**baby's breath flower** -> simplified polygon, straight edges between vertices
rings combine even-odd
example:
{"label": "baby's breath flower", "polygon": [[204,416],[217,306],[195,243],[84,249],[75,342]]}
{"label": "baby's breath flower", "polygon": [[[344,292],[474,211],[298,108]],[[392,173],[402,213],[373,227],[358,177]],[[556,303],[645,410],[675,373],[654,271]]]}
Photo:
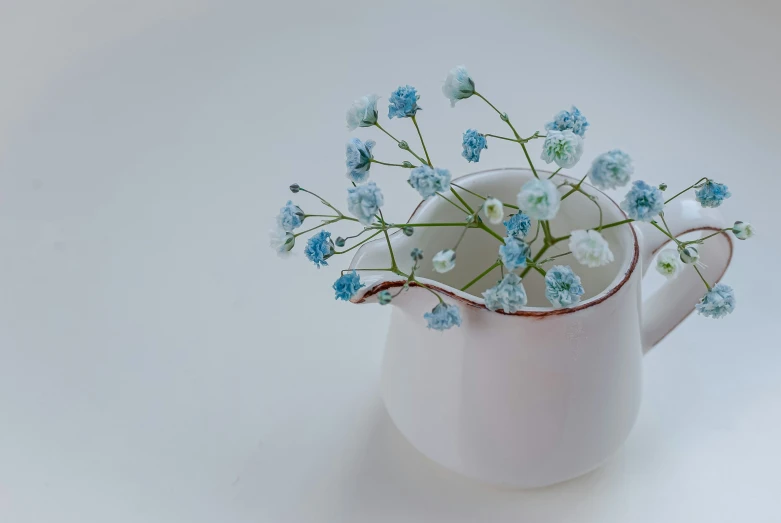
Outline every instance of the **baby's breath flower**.
{"label": "baby's breath flower", "polygon": [[529,217],[541,220],[549,220],[555,217],[560,207],[561,197],[554,183],[546,179],[532,179],[524,184],[517,198],[518,205]]}
{"label": "baby's breath flower", "polygon": [[450,187],[451,177],[450,173],[447,169],[437,168],[433,169],[426,165],[424,165],[411,170],[408,181],[409,185],[419,192],[420,196],[425,199],[439,192],[447,191]]}
{"label": "baby's breath flower", "polygon": [[390,303],[391,303],[393,297],[390,291],[386,290],[384,290],[379,292],[377,297],[379,305],[386,305]]}
{"label": "baby's breath flower", "polygon": [[588,172],[589,179],[594,186],[603,190],[616,188],[625,186],[629,181],[634,171],[631,159],[629,155],[618,149],[615,149],[597,156],[594,160],[591,167]]}
{"label": "baby's breath flower", "polygon": [[298,206],[294,205],[292,201],[288,201],[284,207],[280,209],[280,212],[277,217],[277,226],[286,232],[290,232],[302,225],[305,213]]}
{"label": "baby's breath flower", "polygon": [[439,303],[432,311],[424,314],[424,319],[426,319],[428,328],[441,331],[447,330],[454,326],[460,326],[462,321],[458,307],[454,305],[450,305],[443,303]]}
{"label": "baby's breath flower", "polygon": [[294,248],[295,242],[295,237],[291,232],[287,232],[275,225],[269,232],[269,237],[270,245],[277,253],[281,257],[287,257],[292,249]]}
{"label": "baby's breath flower", "polygon": [[570,130],[578,136],[583,137],[589,125],[587,120],[575,106],[572,106],[570,111],[563,110],[555,115],[553,121],[548,122],[545,126],[546,130],[561,131]]}
{"label": "baby's breath flower", "polygon": [[649,222],[653,220],[664,208],[664,197],[662,191],[655,187],[648,185],[645,181],[638,180],[633,183],[632,187],[621,204],[621,208],[625,211],[630,218],[640,221]]}
{"label": "baby's breath flower", "polygon": [[467,98],[473,95],[475,90],[475,85],[463,64],[452,69],[445,80],[442,89],[443,94],[451,101],[451,107],[454,107],[455,103],[459,100]]}
{"label": "baby's breath flower", "polygon": [[348,169],[347,176],[350,180],[356,183],[363,183],[369,176],[369,170],[371,166],[372,150],[375,145],[374,140],[368,140],[364,142],[357,138],[351,138],[346,145],[346,165]]}
{"label": "baby's breath flower", "polygon": [[547,163],[554,162],[562,168],[571,168],[578,162],[583,152],[583,139],[579,136],[570,130],[559,131],[551,130],[547,134],[543,147],[541,158]]}
{"label": "baby's breath flower", "polygon": [[337,279],[333,286],[335,293],[335,299],[340,299],[348,302],[355,294],[358,290],[364,286],[360,281],[357,271],[353,270],[352,272],[347,272]]}
{"label": "baby's breath flower", "polygon": [[701,188],[695,191],[696,200],[704,207],[709,207],[713,208],[718,207],[722,204],[724,200],[730,197],[731,193],[726,185],[707,180]]}
{"label": "baby's breath flower", "polygon": [[485,304],[488,309],[493,311],[501,309],[508,313],[513,313],[521,309],[527,302],[527,296],[520,277],[516,274],[511,272],[505,275],[503,279],[495,286],[486,290],[483,294]]}
{"label": "baby's breath flower", "polygon": [[420,109],[417,104],[419,97],[415,88],[411,86],[407,85],[398,87],[391,95],[389,101],[389,118],[399,117],[398,118],[415,116],[416,112]]}
{"label": "baby's breath flower", "polygon": [[527,215],[520,211],[517,213],[512,215],[505,221],[503,223],[506,228],[508,237],[509,236],[515,237],[522,240],[527,234],[531,226],[531,220]]}
{"label": "baby's breath flower", "polygon": [[455,261],[456,255],[455,251],[451,249],[447,249],[439,252],[432,258],[433,267],[436,272],[443,273],[449,272],[451,270],[455,267]]}
{"label": "baby's breath flower", "polygon": [[717,319],[721,318],[733,312],[736,302],[733,289],[729,286],[725,284],[719,283],[706,293],[696,306],[698,313],[707,317],[711,317]]}
{"label": "baby's breath flower", "polygon": [[355,100],[348,110],[346,115],[347,125],[350,130],[354,130],[358,127],[369,127],[376,124],[378,115],[377,108],[378,95],[370,94]]}
{"label": "baby's breath flower", "polygon": [[502,222],[504,215],[504,209],[501,201],[493,197],[489,197],[484,202],[482,209],[489,222],[493,224],[498,224]]}
{"label": "baby's breath flower", "polygon": [[468,129],[463,133],[462,146],[463,147],[462,156],[469,162],[478,162],[480,158],[480,154],[483,149],[487,149],[487,142],[484,135],[473,129]]}
{"label": "baby's breath flower", "polygon": [[656,268],[657,272],[669,279],[675,278],[680,272],[683,267],[681,263],[680,256],[677,250],[673,249],[665,249],[657,256]]}
{"label": "baby's breath flower", "polygon": [[749,239],[755,235],[755,231],[753,226],[749,223],[740,221],[736,221],[733,226],[732,231],[736,238],[743,240]]}
{"label": "baby's breath flower", "polygon": [[555,308],[562,308],[571,306],[579,302],[581,297],[584,293],[580,278],[575,274],[569,266],[559,266],[557,265],[548,270],[545,277],[546,289],[545,293],[546,297]]}
{"label": "baby's breath flower", "polygon": [[349,212],[355,216],[362,225],[370,225],[374,220],[375,215],[384,203],[384,198],[381,191],[374,182],[370,182],[364,185],[348,188],[348,197],[347,202]]}
{"label": "baby's breath flower", "polygon": [[576,230],[571,233],[569,244],[569,248],[573,255],[580,264],[593,268],[605,265],[614,261],[614,256],[610,249],[609,244],[599,232],[595,230]]}
{"label": "baby's breath flower", "polygon": [[305,256],[319,268],[322,266],[326,266],[329,264],[325,261],[335,253],[334,245],[331,239],[330,240],[331,233],[321,230],[309,239],[305,248]]}
{"label": "baby's breath flower", "polygon": [[415,249],[414,247],[410,253],[411,258],[415,261],[419,261],[423,259],[424,255],[422,250],[416,247]]}
{"label": "baby's breath flower", "polygon": [[512,271],[518,268],[524,268],[527,264],[527,258],[530,253],[530,246],[522,240],[512,236],[504,237],[504,244],[499,247],[499,254],[503,264],[508,270]]}

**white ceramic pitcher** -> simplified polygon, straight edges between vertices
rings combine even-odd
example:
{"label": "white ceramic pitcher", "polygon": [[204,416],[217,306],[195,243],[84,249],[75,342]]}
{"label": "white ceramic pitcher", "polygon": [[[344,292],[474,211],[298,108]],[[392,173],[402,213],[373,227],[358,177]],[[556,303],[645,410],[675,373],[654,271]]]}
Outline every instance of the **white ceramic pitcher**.
{"label": "white ceramic pitcher", "polygon": [[[412,263],[409,253],[416,246],[426,254],[418,279],[438,290],[446,301],[461,308],[462,324],[443,333],[427,329],[423,314],[434,307],[438,300],[426,290],[415,286],[395,298],[383,365],[381,390],[388,412],[398,428],[419,451],[437,463],[469,477],[496,484],[527,488],[544,486],[579,476],[599,466],[621,446],[635,422],[641,399],[642,356],[691,312],[706,290],[690,266],[648,299],[641,297],[641,279],[654,255],[668,239],[648,224],[637,223],[602,230],[616,258],[612,264],[595,269],[585,268],[567,256],[555,263],[569,265],[581,276],[586,293],[576,307],[553,310],[544,298],[544,279],[533,271],[523,279],[530,306],[512,315],[486,309],[481,293],[500,279],[498,269],[464,292],[458,290],[496,260],[499,241],[484,231],[471,228],[458,250],[456,269],[443,275],[431,272],[431,255],[453,246],[462,228],[418,227],[410,238],[396,232],[390,239],[401,269],[408,273]],[[512,203],[522,184],[532,177],[527,169],[504,169],[471,174],[455,181],[464,188]],[[718,212],[681,197],[670,203],[664,214],[673,233],[721,230],[726,224]],[[553,225],[553,236],[561,236],[574,229],[594,228],[599,222],[598,207],[577,193],[565,200]],[[725,233],[700,246],[703,274],[712,284],[720,279],[731,260],[732,242]],[[410,223],[464,221],[463,213],[441,198],[424,200],[411,217]],[[403,280],[391,272],[360,272],[366,286],[352,300],[357,303],[374,301],[378,291],[403,285]],[[390,267],[388,249],[384,239],[365,244],[356,254],[350,268]],[[599,197],[606,224],[626,218],[615,202],[593,187],[587,189]],[[468,203],[476,210],[482,201],[463,192]],[[565,241],[548,251],[552,254],[568,251]],[[494,229],[504,236],[501,224]]]}

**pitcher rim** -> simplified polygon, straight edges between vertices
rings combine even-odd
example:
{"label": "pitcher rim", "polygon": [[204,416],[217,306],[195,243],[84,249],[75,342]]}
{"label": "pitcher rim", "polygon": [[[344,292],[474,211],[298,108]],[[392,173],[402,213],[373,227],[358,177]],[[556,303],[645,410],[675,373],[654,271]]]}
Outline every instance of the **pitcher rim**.
{"label": "pitcher rim", "polygon": [[[427,286],[434,287],[438,291],[456,301],[471,307],[509,316],[533,317],[537,318],[570,314],[602,303],[614,295],[627,283],[637,266],[639,259],[640,248],[635,228],[631,222],[627,224],[632,234],[633,255],[628,267],[621,278],[616,284],[617,277],[612,281],[611,285],[598,294],[573,307],[547,309],[543,310],[522,310],[510,313],[500,310],[493,311],[487,308],[485,304],[477,302],[465,296],[455,288],[427,278],[423,278]],[[372,287],[356,299],[350,301],[357,304],[363,303],[370,297],[382,291],[402,286],[407,284],[411,287],[422,286],[415,282],[408,282],[404,280],[387,280]],[[505,167],[479,171],[463,175],[453,181],[463,180],[491,173],[506,171],[521,171],[532,174],[531,169],[522,167]],[[616,202],[611,197],[601,190],[589,184],[589,187],[605,197],[626,218],[626,214]],[[415,208],[407,221],[408,224],[428,200],[422,200]],[[570,176],[559,173],[558,176],[576,181],[580,181]],[[537,169],[537,173],[551,174],[552,171]]]}

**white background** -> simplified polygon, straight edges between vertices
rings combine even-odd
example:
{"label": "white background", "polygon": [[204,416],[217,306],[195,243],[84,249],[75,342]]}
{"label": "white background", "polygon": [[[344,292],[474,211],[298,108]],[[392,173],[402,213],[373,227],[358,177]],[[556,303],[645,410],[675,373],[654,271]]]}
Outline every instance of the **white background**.
{"label": "white background", "polygon": [[[96,522],[545,522],[644,523],[777,521],[781,432],[777,225],[781,107],[778,102],[781,10],[775,2],[519,2],[291,2],[0,0],[0,522]],[[592,122],[580,171],[599,153],[616,146],[633,154],[638,178],[679,188],[706,174],[728,184],[734,196],[722,207],[729,218],[754,222],[761,236],[740,244],[726,280],[738,293],[738,310],[722,322],[692,316],[646,358],[643,407],[636,427],[621,452],[602,469],[566,484],[535,491],[498,490],[457,477],[422,458],[393,427],[378,397],[378,375],[389,310],[334,302],[330,285],[347,258],[318,271],[302,257],[281,261],[267,247],[268,222],[290,195],[285,188],[295,180],[340,203],[344,196],[344,110],[354,98],[372,91],[386,97],[398,84],[411,83],[422,93],[420,122],[432,155],[458,175],[475,170],[460,157],[460,135],[466,127],[504,133],[501,123],[485,106],[471,99],[451,109],[439,90],[449,67],[465,63],[481,89],[529,135],[560,109],[576,103]],[[374,169],[390,216],[406,219],[416,200],[397,171]],[[479,168],[524,165],[516,148],[493,141]],[[401,152],[371,129],[355,135],[378,140],[377,159],[404,160]],[[388,128],[412,141],[410,122],[394,120]],[[298,199],[308,211],[313,201]]]}

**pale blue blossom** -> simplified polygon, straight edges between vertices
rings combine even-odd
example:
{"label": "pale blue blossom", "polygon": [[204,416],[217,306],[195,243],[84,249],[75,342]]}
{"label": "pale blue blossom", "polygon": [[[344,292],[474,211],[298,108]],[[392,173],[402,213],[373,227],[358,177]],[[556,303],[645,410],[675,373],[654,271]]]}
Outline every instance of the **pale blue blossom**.
{"label": "pale blue blossom", "polygon": [[736,238],[743,240],[749,239],[755,235],[755,230],[753,226],[749,223],[740,221],[736,221],[733,226],[732,231]]}
{"label": "pale blue blossom", "polygon": [[733,312],[736,302],[733,290],[731,287],[725,284],[719,283],[714,286],[707,292],[696,306],[698,313],[705,316],[715,318],[721,318]]}
{"label": "pale blue blossom", "polygon": [[383,290],[378,293],[377,298],[379,304],[382,305],[386,305],[392,302],[393,296],[390,291],[386,290]]}
{"label": "pale blue blossom", "polygon": [[512,215],[505,221],[503,223],[506,228],[508,237],[509,236],[515,237],[522,240],[529,232],[531,225],[530,217],[522,212],[517,213]]}
{"label": "pale blue blossom", "polygon": [[579,136],[570,130],[559,131],[551,130],[547,134],[543,147],[541,158],[547,163],[555,162],[559,166],[563,168],[571,168],[578,162],[583,152],[583,139]]}
{"label": "pale blue blossom", "polygon": [[487,143],[484,135],[473,129],[468,129],[463,134],[462,146],[463,146],[462,156],[469,162],[478,162],[480,158],[481,149],[487,149]]}
{"label": "pale blue blossom", "polygon": [[304,217],[304,213],[298,206],[294,205],[292,201],[288,201],[286,205],[282,208],[281,208],[276,220],[279,228],[286,232],[290,232],[302,225]]}
{"label": "pale blue blossom", "polygon": [[447,330],[454,326],[460,326],[462,321],[458,307],[454,305],[449,305],[444,303],[440,303],[432,309],[432,311],[424,314],[424,319],[427,320],[428,328],[441,331]]}
{"label": "pale blue blossom", "polygon": [[563,266],[557,265],[548,270],[545,279],[546,288],[545,293],[546,297],[555,308],[562,308],[571,306],[579,302],[581,297],[584,293],[580,278],[575,274],[569,266]]}
{"label": "pale blue blossom", "polygon": [[483,292],[486,307],[490,310],[494,311],[500,309],[507,313],[515,313],[527,304],[527,296],[520,277],[516,274],[511,272],[505,275],[503,279],[495,286]]}
{"label": "pale blue blossom", "polygon": [[512,271],[518,268],[522,268],[526,267],[528,257],[530,253],[530,246],[523,241],[513,236],[504,237],[504,244],[499,248],[499,252],[502,262],[507,269]]}
{"label": "pale blue blossom", "polygon": [[270,229],[269,234],[269,244],[280,257],[287,257],[295,246],[295,236],[293,233],[285,231],[277,225]]}
{"label": "pale blue blossom", "polygon": [[309,239],[305,248],[305,256],[319,268],[322,266],[326,266],[329,264],[325,261],[335,253],[334,245],[331,239],[330,240],[331,233],[321,230]]}
{"label": "pale blue blossom", "polygon": [[370,182],[364,185],[348,188],[348,194],[347,203],[349,212],[358,219],[360,223],[367,226],[372,224],[378,211],[384,203],[384,198],[380,189],[376,186],[375,182]]}
{"label": "pale blue blossom", "polygon": [[360,288],[365,287],[360,281],[358,273],[354,270],[351,272],[347,272],[337,279],[333,285],[333,288],[335,292],[335,299],[340,299],[346,301],[350,300]]}
{"label": "pale blue blossom", "polygon": [[563,110],[555,115],[553,121],[546,123],[545,128],[550,131],[562,131],[569,130],[578,136],[583,137],[589,124],[585,116],[573,105],[570,111]]}
{"label": "pale blue blossom", "polygon": [[363,183],[369,176],[369,170],[371,166],[372,150],[375,145],[374,140],[368,140],[364,142],[357,138],[351,138],[346,145],[346,165],[348,169],[347,176],[350,180],[356,183]]}
{"label": "pale blue blossom", "polygon": [[354,130],[359,127],[369,127],[376,124],[378,115],[377,108],[378,95],[370,94],[355,100],[348,110],[346,115],[347,125],[350,130]]}
{"label": "pale blue blossom", "polygon": [[560,207],[561,197],[555,184],[547,179],[537,179],[535,178],[525,183],[517,197],[518,207],[524,211],[527,215],[538,220],[549,220],[555,217]]}
{"label": "pale blue blossom", "polygon": [[722,204],[724,200],[730,197],[731,193],[726,185],[707,180],[701,188],[695,191],[696,200],[704,207],[708,207],[713,208],[718,207]]}
{"label": "pale blue blossom", "polygon": [[459,100],[467,98],[473,95],[475,91],[475,85],[464,65],[453,68],[450,71],[444,82],[442,89],[443,94],[451,101],[451,107],[454,107],[456,102]]}
{"label": "pale blue blossom", "polygon": [[419,95],[414,87],[407,85],[398,87],[391,95],[389,101],[389,118],[399,118],[415,116],[416,112],[420,109],[417,104]]}
{"label": "pale blue blossom", "polygon": [[424,165],[411,170],[408,182],[414,189],[418,191],[421,197],[425,199],[439,192],[443,192],[450,189],[451,175],[448,170],[440,168],[433,169],[426,165]]}
{"label": "pale blue blossom", "polygon": [[625,211],[630,218],[640,221],[649,222],[653,220],[665,207],[664,196],[661,190],[642,181],[638,180],[633,183],[632,187],[621,204],[621,208]]}
{"label": "pale blue blossom", "polygon": [[608,243],[598,231],[594,230],[575,230],[570,233],[569,249],[578,262],[591,268],[599,267],[610,263],[614,260],[614,256],[610,248]]}
{"label": "pale blue blossom", "polygon": [[629,182],[634,170],[630,156],[619,149],[615,149],[597,156],[594,160],[588,172],[589,179],[594,186],[602,190],[613,189],[624,186]]}

